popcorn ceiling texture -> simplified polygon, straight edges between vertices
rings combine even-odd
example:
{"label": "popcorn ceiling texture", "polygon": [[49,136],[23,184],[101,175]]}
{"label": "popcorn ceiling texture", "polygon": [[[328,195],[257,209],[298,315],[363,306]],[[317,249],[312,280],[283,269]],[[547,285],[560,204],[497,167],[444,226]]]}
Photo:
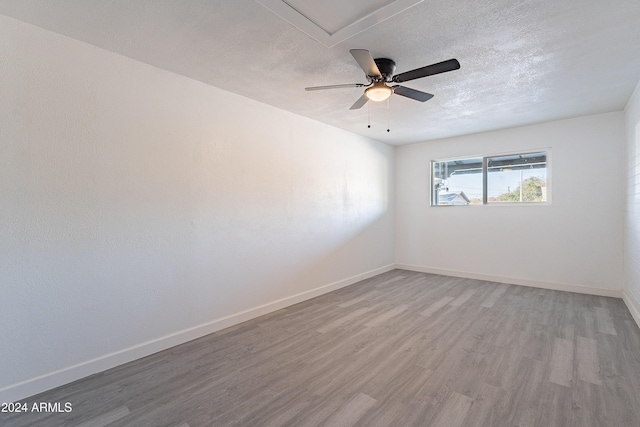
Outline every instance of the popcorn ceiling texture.
{"label": "popcorn ceiling texture", "polygon": [[[622,111],[640,77],[640,24],[640,1],[620,0],[613,4],[597,0],[523,0],[463,1],[427,0],[329,49],[252,0],[137,1],[65,0],[46,2],[35,0],[0,0],[0,13],[10,16],[197,80],[356,133],[393,144],[401,144],[606,112]],[[397,73],[455,57],[463,64],[460,70],[407,83],[409,87],[435,94],[433,99],[423,104],[398,96],[392,97],[390,114],[384,103],[371,106],[372,129],[366,129],[368,109],[347,110],[361,94],[361,88],[305,93],[305,86],[365,82],[362,72],[347,51],[351,48],[369,49],[375,57],[388,57],[397,61]],[[386,133],[388,119],[393,132]]]}

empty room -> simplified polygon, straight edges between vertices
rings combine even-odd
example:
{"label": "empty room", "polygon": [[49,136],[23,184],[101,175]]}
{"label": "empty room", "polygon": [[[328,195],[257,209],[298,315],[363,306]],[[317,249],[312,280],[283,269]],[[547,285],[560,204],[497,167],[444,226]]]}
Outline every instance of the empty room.
{"label": "empty room", "polygon": [[639,426],[640,415],[640,1],[581,1],[301,0],[0,0],[0,426],[112,426],[188,427],[211,426],[432,426],[436,427]]}

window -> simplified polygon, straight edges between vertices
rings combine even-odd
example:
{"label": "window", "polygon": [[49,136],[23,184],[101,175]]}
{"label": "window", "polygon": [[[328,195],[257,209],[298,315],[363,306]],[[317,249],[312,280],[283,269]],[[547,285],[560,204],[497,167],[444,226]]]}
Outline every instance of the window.
{"label": "window", "polygon": [[548,167],[548,157],[547,152],[534,152],[494,156],[478,157],[432,161],[432,189],[431,202],[432,206],[455,205],[513,204],[526,203],[544,203],[548,201],[549,191],[547,171]]}
{"label": "window", "polygon": [[476,158],[459,159],[444,161],[436,161],[432,162],[432,169],[433,173],[432,180],[433,185],[432,198],[432,205],[458,205],[483,204],[483,157]]}
{"label": "window", "polygon": [[511,155],[487,158],[487,203],[534,203],[547,201],[547,158],[546,153],[531,153],[527,154]]}

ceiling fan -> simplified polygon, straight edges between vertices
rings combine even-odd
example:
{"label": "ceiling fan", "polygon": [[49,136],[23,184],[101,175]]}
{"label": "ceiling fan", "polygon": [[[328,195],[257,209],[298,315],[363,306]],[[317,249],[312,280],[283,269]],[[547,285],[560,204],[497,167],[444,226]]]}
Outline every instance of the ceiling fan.
{"label": "ceiling fan", "polygon": [[369,83],[365,84],[359,83],[309,87],[304,89],[308,91],[357,87],[366,87],[364,94],[349,108],[352,110],[361,108],[370,100],[376,102],[384,101],[394,94],[399,95],[422,102],[431,99],[434,95],[400,85],[389,86],[388,83],[401,83],[437,74],[460,69],[460,63],[455,59],[451,59],[398,74],[393,76],[396,66],[393,60],[386,58],[373,58],[369,51],[364,49],[350,49],[351,54],[363,70]]}

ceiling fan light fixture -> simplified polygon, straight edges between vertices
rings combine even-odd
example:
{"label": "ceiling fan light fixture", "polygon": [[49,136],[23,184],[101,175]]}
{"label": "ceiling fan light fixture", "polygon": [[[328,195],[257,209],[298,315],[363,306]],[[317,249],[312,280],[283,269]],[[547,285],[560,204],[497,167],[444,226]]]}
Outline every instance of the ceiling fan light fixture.
{"label": "ceiling fan light fixture", "polygon": [[384,101],[390,97],[394,90],[391,87],[387,86],[383,83],[377,83],[370,87],[365,90],[365,94],[368,99],[375,102],[379,102]]}

